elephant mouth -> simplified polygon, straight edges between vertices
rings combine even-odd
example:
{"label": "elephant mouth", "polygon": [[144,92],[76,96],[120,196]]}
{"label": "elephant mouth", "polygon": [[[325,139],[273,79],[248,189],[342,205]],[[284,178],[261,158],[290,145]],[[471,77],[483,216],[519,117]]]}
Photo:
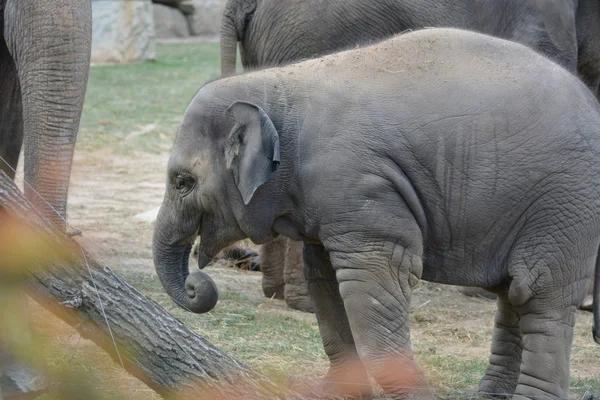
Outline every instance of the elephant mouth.
{"label": "elephant mouth", "polygon": [[204,252],[200,251],[198,253],[198,268],[201,270],[205,268],[213,259],[215,257],[207,255]]}

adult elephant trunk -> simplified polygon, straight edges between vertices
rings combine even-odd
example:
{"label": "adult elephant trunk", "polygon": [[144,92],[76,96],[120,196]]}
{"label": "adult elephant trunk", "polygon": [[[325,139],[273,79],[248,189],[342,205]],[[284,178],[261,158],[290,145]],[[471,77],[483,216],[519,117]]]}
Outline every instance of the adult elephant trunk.
{"label": "adult elephant trunk", "polygon": [[236,70],[237,43],[238,39],[234,24],[231,18],[224,14],[222,19],[220,37],[221,59],[221,72],[223,78],[234,74]]}
{"label": "adult elephant trunk", "polygon": [[90,0],[8,0],[6,4],[4,30],[6,43],[15,63],[19,78],[22,96],[24,142],[25,148],[25,195],[40,211],[60,228],[65,229],[66,206],[71,166],[87,83],[90,63],[92,14]]}
{"label": "adult elephant trunk", "polygon": [[[178,225],[171,215],[171,209],[163,205],[157,218],[153,236],[153,256],[155,268],[162,285],[172,300],[182,308],[195,313],[205,313],[213,309],[218,299],[218,290],[213,280],[206,274],[199,270],[189,273],[189,258],[192,247],[192,241],[185,235],[181,235],[177,230]],[[199,265],[205,266],[210,260],[206,260],[207,256],[199,255]]]}
{"label": "adult elephant trunk", "polygon": [[257,0],[228,0],[223,12],[220,35],[221,57],[221,68],[222,78],[234,74],[236,70],[237,43],[243,40],[246,29],[246,25],[250,20],[257,7]]}

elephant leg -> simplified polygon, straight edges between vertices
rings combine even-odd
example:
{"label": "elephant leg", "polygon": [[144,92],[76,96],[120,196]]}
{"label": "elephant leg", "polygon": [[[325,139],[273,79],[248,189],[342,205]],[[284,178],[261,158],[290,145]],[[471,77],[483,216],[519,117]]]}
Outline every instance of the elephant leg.
{"label": "elephant leg", "polygon": [[284,280],[285,284],[284,291],[284,295],[286,303],[290,308],[308,312],[314,312],[314,305],[308,291],[308,288],[303,269],[302,248],[302,242],[292,240],[288,238],[284,267]]}
{"label": "elephant leg", "polygon": [[261,246],[260,252],[261,270],[263,274],[262,281],[263,292],[266,297],[274,297],[278,299],[284,299],[284,285],[283,272],[284,268],[286,244],[287,238],[279,235],[276,239]]}
{"label": "elephant leg", "polygon": [[24,192],[26,196],[40,212],[60,229],[65,231],[68,188],[73,154],[87,85],[90,61],[92,16],[90,0],[4,0],[4,38],[15,63],[22,95],[24,158],[24,173],[27,183]]}
{"label": "elephant leg", "polygon": [[516,311],[508,301],[505,295],[500,295],[497,300],[498,308],[495,317],[491,349],[491,354],[486,373],[480,383],[479,390],[482,394],[502,394],[511,395],[515,390],[518,381],[520,370],[522,349],[523,345],[519,323],[519,317]]}
{"label": "elephant leg", "polygon": [[576,307],[574,306],[558,310],[547,307],[541,307],[535,298],[529,302],[537,305],[523,307],[523,313],[519,324],[522,337],[523,349],[519,376],[514,398],[519,399],[551,398],[568,399],[569,377],[569,364],[575,318]]}
{"label": "elephant leg", "polygon": [[[594,267],[598,245],[593,232],[578,231],[581,239],[575,242],[571,236],[571,230],[541,230],[535,220],[529,220],[530,226],[520,230],[519,242],[514,245],[508,263],[508,273],[512,278],[508,290],[508,299],[520,317],[519,322],[522,344],[520,372],[513,399],[534,399],[538,398],[561,399],[569,399],[570,356],[577,308],[585,296],[590,275]],[[552,227],[560,225],[564,220],[564,216],[557,212],[554,218],[543,219],[544,226]],[[580,229],[583,224],[573,218],[570,222]],[[574,251],[574,243],[578,244],[578,251]]]}
{"label": "elephant leg", "polygon": [[21,94],[16,66],[3,38],[0,41],[0,158],[0,170],[4,171],[11,179],[14,179],[18,161],[23,141],[23,122]]}
{"label": "elephant leg", "polygon": [[323,391],[331,393],[339,393],[364,399],[372,397],[372,388],[366,371],[357,353],[345,308],[340,294],[337,280],[328,255],[323,247],[305,243],[303,250],[304,268],[308,289],[314,302],[316,315],[325,351],[330,361],[329,371],[324,381]]}
{"label": "elephant leg", "polygon": [[[9,52],[1,32],[4,31],[0,25],[0,170],[6,173],[10,178],[14,179],[23,140],[23,120],[20,87],[16,67],[13,59]],[[0,399],[4,396],[28,396],[37,397],[47,386],[42,375],[14,359],[0,344]],[[9,297],[9,289],[0,284],[0,301]],[[24,302],[18,305],[24,310],[26,309],[26,298],[21,294],[14,295]],[[29,332],[29,327],[26,323],[21,330],[23,336]],[[14,312],[15,308],[5,307],[0,303],[0,311],[7,310]],[[2,321],[9,320],[3,316]]]}
{"label": "elephant leg", "polygon": [[346,237],[332,245],[335,250],[329,252],[331,261],[335,269],[340,291],[360,358],[370,374],[391,398],[405,398],[408,394],[420,399],[430,399],[434,398],[426,383],[422,372],[414,361],[411,348],[409,327],[410,321],[409,309],[412,287],[419,281],[422,271],[421,250],[405,248],[395,242],[379,243],[374,244],[365,238],[359,238],[351,244]]}

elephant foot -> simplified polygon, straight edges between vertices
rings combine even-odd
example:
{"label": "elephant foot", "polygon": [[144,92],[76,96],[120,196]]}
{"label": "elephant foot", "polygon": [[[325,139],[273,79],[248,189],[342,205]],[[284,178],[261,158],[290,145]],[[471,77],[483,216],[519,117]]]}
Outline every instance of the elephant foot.
{"label": "elephant foot", "polygon": [[469,297],[475,297],[488,299],[493,300],[497,299],[497,298],[496,294],[487,291],[487,290],[477,287],[461,287],[459,290],[461,293]]}
{"label": "elephant foot", "polygon": [[[300,283],[286,283],[284,287],[284,296],[286,304],[289,308],[310,313],[314,313],[315,309],[313,301],[308,292],[308,288],[306,283],[303,279]],[[289,278],[289,275],[285,277]]]}
{"label": "elephant foot", "polygon": [[591,311],[593,311],[593,296],[591,295],[587,295],[579,307],[580,310]]}
{"label": "elephant foot", "polygon": [[480,395],[498,398],[512,398],[515,388],[515,381],[514,377],[511,377],[504,382],[500,381],[495,378],[491,378],[487,376],[484,376],[479,385],[478,392]]}
{"label": "elephant foot", "polygon": [[263,292],[266,298],[272,298],[280,300],[284,300],[283,287],[267,287],[263,286]]}
{"label": "elephant foot", "polygon": [[309,313],[315,313],[314,305],[311,298],[307,296],[308,297],[303,297],[291,298],[287,297],[285,298],[286,304],[289,308]]}

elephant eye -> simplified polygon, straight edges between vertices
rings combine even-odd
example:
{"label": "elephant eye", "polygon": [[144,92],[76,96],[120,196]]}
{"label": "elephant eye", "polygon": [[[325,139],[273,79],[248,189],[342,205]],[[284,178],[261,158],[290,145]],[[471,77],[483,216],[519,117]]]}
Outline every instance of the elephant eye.
{"label": "elephant eye", "polygon": [[187,194],[193,188],[195,184],[195,180],[192,176],[188,175],[179,175],[175,178],[174,185],[175,189],[181,193],[183,195]]}

